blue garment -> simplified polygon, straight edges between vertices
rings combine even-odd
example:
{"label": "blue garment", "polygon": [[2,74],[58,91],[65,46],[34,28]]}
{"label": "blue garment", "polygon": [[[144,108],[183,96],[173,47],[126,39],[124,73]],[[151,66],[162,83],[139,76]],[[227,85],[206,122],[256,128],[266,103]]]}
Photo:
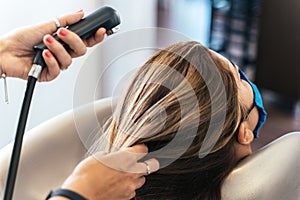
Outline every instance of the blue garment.
{"label": "blue garment", "polygon": [[264,108],[262,98],[260,93],[256,85],[250,81],[247,77],[244,72],[239,69],[240,76],[242,80],[244,80],[250,84],[253,90],[254,96],[254,102],[258,110],[259,114],[259,119],[257,125],[254,130],[253,132],[256,139],[258,137],[258,133],[261,128],[265,122],[266,120],[267,113],[265,109]]}

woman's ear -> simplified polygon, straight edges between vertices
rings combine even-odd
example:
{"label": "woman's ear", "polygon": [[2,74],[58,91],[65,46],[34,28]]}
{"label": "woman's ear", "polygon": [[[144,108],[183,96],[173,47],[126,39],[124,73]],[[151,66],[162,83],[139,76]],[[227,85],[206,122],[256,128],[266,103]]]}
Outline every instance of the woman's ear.
{"label": "woman's ear", "polygon": [[247,122],[242,122],[239,127],[238,129],[238,133],[237,138],[238,138],[238,142],[243,145],[247,145],[251,143],[252,142],[254,138],[254,134],[253,133],[245,124]]}

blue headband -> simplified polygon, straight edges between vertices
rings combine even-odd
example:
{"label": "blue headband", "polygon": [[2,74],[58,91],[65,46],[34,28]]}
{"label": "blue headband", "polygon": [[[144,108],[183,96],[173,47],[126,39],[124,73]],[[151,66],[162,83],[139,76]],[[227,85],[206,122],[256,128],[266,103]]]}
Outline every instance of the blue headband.
{"label": "blue headband", "polygon": [[261,128],[263,125],[265,123],[267,114],[265,109],[264,108],[262,98],[260,93],[256,85],[250,81],[247,77],[244,72],[239,69],[240,76],[242,80],[244,80],[250,84],[253,90],[254,96],[254,102],[258,110],[259,114],[259,119],[257,125],[254,130],[253,132],[256,139],[258,137],[258,133]]}

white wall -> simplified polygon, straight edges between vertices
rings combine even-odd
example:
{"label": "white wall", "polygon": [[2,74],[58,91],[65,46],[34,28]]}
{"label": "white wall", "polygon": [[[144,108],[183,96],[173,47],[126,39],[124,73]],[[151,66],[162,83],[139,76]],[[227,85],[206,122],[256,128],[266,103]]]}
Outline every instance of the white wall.
{"label": "white wall", "polygon": [[[153,52],[143,48],[146,46],[155,46],[156,42],[156,32],[151,32],[143,31],[149,27],[156,27],[156,11],[157,9],[156,0],[146,0],[142,1],[138,0],[128,0],[124,1],[120,0],[106,0],[105,3],[113,7],[119,12],[121,19],[120,31],[117,33],[111,36],[94,50],[83,65],[80,72],[81,76],[77,78],[77,82],[74,94],[74,106],[80,105],[98,98],[112,96],[115,90],[117,85],[125,86],[127,84],[123,81],[124,76],[142,64]],[[89,73],[89,68],[95,68],[99,69],[95,75],[96,79],[89,81],[89,91],[84,99],[76,98],[81,95],[81,91],[83,87],[87,88],[86,83],[90,78]],[[100,59],[102,61],[95,63],[91,63],[91,61],[96,58]]]}
{"label": "white wall", "polygon": [[210,25],[211,15],[211,0],[175,0],[177,1],[171,0],[159,0],[161,9],[164,11],[160,13],[162,19],[159,21],[159,25],[173,30],[179,31],[179,32],[192,40],[195,40],[206,46],[209,44]]}
{"label": "white wall", "polygon": [[[85,57],[75,59],[72,65],[68,70],[63,72],[57,79],[49,83],[38,83],[35,90],[27,125],[27,130],[52,117],[74,107],[100,97],[101,93],[97,91],[99,80],[99,74],[105,66],[100,65],[111,62],[107,59],[111,51],[116,51],[115,47],[119,46],[123,46],[123,42],[113,43],[114,37],[117,38],[117,34],[108,38],[100,45],[96,48],[92,48]],[[24,1],[14,0],[2,0],[0,3],[0,25],[1,23],[0,36],[13,29],[26,25],[34,24],[48,20],[58,15],[77,11],[83,9],[85,13],[89,13],[102,5],[107,4],[111,5],[117,9],[121,14],[122,20],[122,31],[125,32],[138,28],[155,26],[156,21],[155,16],[156,0],[149,0],[145,1],[135,0],[113,0],[109,1],[81,0],[64,1],[56,0],[47,1],[31,0]],[[26,85],[26,81],[13,79],[8,79],[9,98],[10,102],[8,105],[4,103],[3,84],[2,79],[0,82],[0,148],[6,144],[14,138],[15,131],[21,105]],[[108,83],[107,87],[115,87]],[[110,80],[116,83],[120,80]]]}

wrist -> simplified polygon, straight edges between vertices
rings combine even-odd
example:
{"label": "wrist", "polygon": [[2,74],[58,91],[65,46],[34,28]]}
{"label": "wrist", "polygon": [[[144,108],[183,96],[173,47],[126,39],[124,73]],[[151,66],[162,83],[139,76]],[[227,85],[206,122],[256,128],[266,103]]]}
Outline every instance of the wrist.
{"label": "wrist", "polygon": [[86,180],[82,180],[81,177],[79,177],[73,173],[65,180],[65,182],[61,185],[61,189],[66,190],[74,191],[75,192],[81,196],[90,199],[92,199],[89,189],[91,188],[89,186],[87,187],[85,186],[89,185],[89,184],[84,181]]}

